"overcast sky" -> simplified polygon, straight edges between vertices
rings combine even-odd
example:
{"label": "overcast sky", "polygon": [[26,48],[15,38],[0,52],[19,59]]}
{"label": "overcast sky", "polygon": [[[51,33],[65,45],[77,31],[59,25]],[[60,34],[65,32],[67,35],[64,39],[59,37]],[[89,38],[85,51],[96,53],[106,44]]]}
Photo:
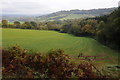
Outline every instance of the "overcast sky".
{"label": "overcast sky", "polygon": [[[18,0],[20,1],[14,0],[0,0],[0,10],[2,10],[2,13],[5,14],[46,14],[62,10],[80,9],[80,10],[84,9],[86,10],[91,9],[106,8],[117,7],[118,5],[119,0]],[[1,15],[1,11],[0,13]]]}

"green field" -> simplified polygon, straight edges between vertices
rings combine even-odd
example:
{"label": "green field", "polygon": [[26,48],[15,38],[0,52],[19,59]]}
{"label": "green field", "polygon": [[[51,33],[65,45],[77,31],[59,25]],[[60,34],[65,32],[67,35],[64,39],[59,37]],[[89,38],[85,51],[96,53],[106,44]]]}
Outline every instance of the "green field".
{"label": "green field", "polygon": [[86,18],[90,17],[88,18],[92,17],[96,17],[90,14],[89,15],[85,14],[59,14],[61,15],[51,16],[52,17],[39,18],[41,21],[47,21],[45,20],[52,21],[53,21],[57,19],[59,20],[63,20],[74,19],[81,19]]}
{"label": "green field", "polygon": [[113,51],[107,47],[101,44],[95,40],[91,38],[85,37],[76,37],[72,35],[63,33],[61,33],[54,31],[35,30],[31,30],[15,29],[2,29],[2,35],[3,35],[2,39],[2,43],[3,47],[6,47],[17,44],[18,45],[19,45],[26,49],[30,49],[28,50],[43,52],[43,53],[47,52],[52,49],[62,49],[66,52],[65,53],[72,55],[71,56],[77,57],[77,55],[81,52],[82,52],[86,55],[101,55],[101,54],[106,56],[107,58],[109,57],[114,59],[111,62],[110,60],[107,62],[114,63],[118,63],[116,62],[117,60],[117,52]]}
{"label": "green field", "polygon": [[80,19],[88,17],[93,17],[95,16],[84,14],[71,14],[67,15],[67,16],[60,19],[61,20],[74,19]]}

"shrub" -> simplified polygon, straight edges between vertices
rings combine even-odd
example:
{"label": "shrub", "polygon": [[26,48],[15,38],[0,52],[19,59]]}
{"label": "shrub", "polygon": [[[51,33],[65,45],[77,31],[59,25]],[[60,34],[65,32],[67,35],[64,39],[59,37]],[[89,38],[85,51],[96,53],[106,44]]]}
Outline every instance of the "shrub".
{"label": "shrub", "polygon": [[91,64],[87,62],[82,63],[78,64],[75,63],[71,61],[71,57],[70,59],[69,55],[65,54],[63,50],[60,49],[56,50],[52,50],[46,55],[44,55],[40,53],[27,54],[29,53],[29,51],[18,46],[13,46],[13,47],[6,49],[4,49],[2,50],[3,54],[2,56],[3,60],[3,66],[2,64],[3,70],[2,69],[3,74],[3,78],[98,78],[99,76],[95,74],[95,73],[92,67],[92,64]]}

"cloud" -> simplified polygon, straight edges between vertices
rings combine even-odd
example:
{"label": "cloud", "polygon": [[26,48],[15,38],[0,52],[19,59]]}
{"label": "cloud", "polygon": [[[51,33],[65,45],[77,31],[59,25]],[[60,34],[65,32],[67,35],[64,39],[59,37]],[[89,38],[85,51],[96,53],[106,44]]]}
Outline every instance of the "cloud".
{"label": "cloud", "polygon": [[0,6],[1,4],[0,9],[2,9],[3,14],[45,14],[58,11],[63,10],[79,9],[86,9],[101,8],[115,7],[118,6],[118,1],[120,0],[18,0],[20,1],[14,0],[2,0]]}
{"label": "cloud", "polygon": [[[2,4],[2,12],[5,13],[14,13],[12,14],[17,13],[28,14],[32,14],[35,13],[33,14],[42,13],[46,13],[50,12],[49,7],[39,3],[33,2],[14,2],[10,3],[6,3]],[[42,12],[41,13],[41,11],[42,11]]]}

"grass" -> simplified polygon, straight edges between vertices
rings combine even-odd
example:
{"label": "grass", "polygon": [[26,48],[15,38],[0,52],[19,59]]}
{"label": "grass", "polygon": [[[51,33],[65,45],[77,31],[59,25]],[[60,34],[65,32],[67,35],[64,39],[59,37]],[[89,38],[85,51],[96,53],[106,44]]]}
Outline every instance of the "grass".
{"label": "grass", "polygon": [[91,15],[81,14],[70,14],[65,17],[60,19],[61,20],[73,19],[77,19],[89,17],[95,17]]}
{"label": "grass", "polygon": [[116,52],[101,44],[95,40],[91,38],[85,37],[76,37],[72,35],[63,33],[61,33],[54,31],[35,30],[31,30],[15,29],[2,29],[3,37],[2,42],[3,47],[7,47],[12,45],[17,44],[23,47],[24,48],[35,51],[44,52],[44,53],[49,51],[51,49],[62,49],[66,52],[64,53],[69,53],[71,56],[76,57],[77,57],[77,55],[81,52],[82,52],[86,55],[101,55],[101,54],[106,56],[106,58],[113,58],[110,60],[104,61],[107,62],[109,65],[109,63],[113,63],[117,64],[117,52]]}
{"label": "grass", "polygon": [[93,17],[95,16],[93,16],[89,14],[90,15],[84,14],[60,14],[62,15],[58,15],[50,17],[45,18],[41,18],[39,19],[43,21],[47,20],[54,21],[54,18],[58,18],[56,19],[61,20],[74,19],[79,19],[84,18]]}

